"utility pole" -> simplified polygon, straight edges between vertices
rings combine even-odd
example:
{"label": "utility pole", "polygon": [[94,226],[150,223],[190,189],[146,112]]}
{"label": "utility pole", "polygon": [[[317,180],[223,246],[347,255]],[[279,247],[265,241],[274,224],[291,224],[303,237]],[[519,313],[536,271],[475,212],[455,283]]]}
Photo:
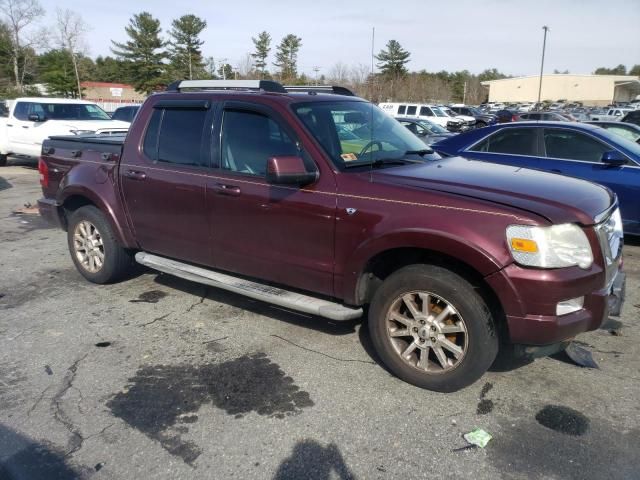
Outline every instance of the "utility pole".
{"label": "utility pole", "polygon": [[220,61],[222,66],[222,70],[223,80],[226,80],[226,63],[228,59],[229,58],[221,58]]}
{"label": "utility pole", "polygon": [[551,29],[547,26],[546,25],[542,27],[544,31],[543,44],[542,55],[541,66],[539,83],[539,87],[538,98],[537,102],[540,103],[541,99],[541,91],[543,74],[544,62],[546,43],[547,32]]}
{"label": "utility pole", "polygon": [[375,42],[375,27],[372,27],[371,48],[371,60],[370,83],[370,96],[369,101],[373,102],[374,92],[374,72],[375,46],[374,48]]}
{"label": "utility pole", "polygon": [[463,95],[463,104],[466,105],[466,101],[467,87],[467,81],[464,82]]}
{"label": "utility pole", "polygon": [[314,66],[312,70],[315,72],[315,84],[317,87],[318,83],[318,73],[320,69],[320,67],[318,66]]}

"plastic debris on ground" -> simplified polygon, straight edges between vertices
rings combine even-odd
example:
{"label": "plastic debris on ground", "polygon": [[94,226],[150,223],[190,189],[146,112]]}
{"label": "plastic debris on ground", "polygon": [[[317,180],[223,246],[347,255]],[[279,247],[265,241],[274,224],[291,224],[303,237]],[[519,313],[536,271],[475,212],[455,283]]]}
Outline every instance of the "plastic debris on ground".
{"label": "plastic debris on ground", "polygon": [[463,438],[468,442],[473,445],[477,445],[478,447],[483,448],[488,444],[492,437],[489,433],[484,430],[480,428],[477,428],[472,431],[463,435]]}
{"label": "plastic debris on ground", "polygon": [[582,367],[589,368],[599,368],[598,364],[594,360],[591,353],[587,350],[579,346],[574,343],[572,343],[566,348],[565,352],[570,359],[576,364]]}

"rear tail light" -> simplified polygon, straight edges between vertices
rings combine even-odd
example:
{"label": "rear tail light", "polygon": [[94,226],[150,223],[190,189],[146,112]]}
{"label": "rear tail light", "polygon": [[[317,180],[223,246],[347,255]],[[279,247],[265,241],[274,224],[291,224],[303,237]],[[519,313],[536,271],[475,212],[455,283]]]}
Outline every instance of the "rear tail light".
{"label": "rear tail light", "polygon": [[40,174],[40,183],[42,187],[48,187],[49,183],[49,172],[48,167],[44,160],[40,156],[38,164],[38,170]]}
{"label": "rear tail light", "polygon": [[512,116],[512,121],[515,122],[518,120],[518,117],[515,115]]}

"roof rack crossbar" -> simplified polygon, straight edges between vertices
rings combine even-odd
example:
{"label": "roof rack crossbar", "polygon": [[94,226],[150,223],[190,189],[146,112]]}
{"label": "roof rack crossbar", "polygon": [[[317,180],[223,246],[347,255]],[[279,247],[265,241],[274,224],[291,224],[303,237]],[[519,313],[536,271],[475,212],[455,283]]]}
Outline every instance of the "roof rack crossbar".
{"label": "roof rack crossbar", "polygon": [[280,83],[268,80],[184,80],[171,83],[165,91],[170,91],[179,92],[185,90],[237,90],[260,91],[282,93],[286,93],[286,91]]}
{"label": "roof rack crossbar", "polygon": [[326,85],[307,86],[291,85],[285,85],[284,89],[289,92],[298,92],[303,93],[305,92],[310,94],[317,93],[325,93],[349,96],[356,96],[354,92],[347,88],[342,86]]}

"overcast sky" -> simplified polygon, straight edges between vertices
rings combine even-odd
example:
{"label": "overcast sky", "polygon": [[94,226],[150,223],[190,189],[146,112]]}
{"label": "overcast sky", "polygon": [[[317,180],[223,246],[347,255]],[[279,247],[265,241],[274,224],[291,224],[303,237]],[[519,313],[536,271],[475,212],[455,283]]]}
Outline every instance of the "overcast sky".
{"label": "overcast sky", "polygon": [[591,73],[596,67],[640,64],[640,0],[405,0],[401,1],[349,0],[204,1],[200,0],[116,0],[89,2],[85,0],[40,0],[47,11],[47,23],[52,24],[56,7],[72,9],[80,13],[91,28],[87,35],[88,53],[93,56],[110,54],[111,40],[122,41],[126,39],[124,28],[133,14],[146,10],[160,20],[164,34],[169,29],[171,20],[187,13],[193,13],[205,19],[209,25],[202,35],[204,55],[227,59],[233,65],[238,65],[243,57],[253,49],[251,38],[264,29],[272,35],[271,63],[276,45],[285,34],[293,33],[303,38],[299,56],[299,70],[311,74],[314,66],[320,67],[320,74],[329,72],[338,60],[351,65],[360,63],[370,65],[372,27],[375,27],[375,49],[376,53],[391,39],[395,39],[411,53],[410,70],[468,70],[476,74],[486,68],[495,68],[507,74],[518,75],[538,74],[544,25],[549,25],[545,71],[568,70],[572,73]]}

